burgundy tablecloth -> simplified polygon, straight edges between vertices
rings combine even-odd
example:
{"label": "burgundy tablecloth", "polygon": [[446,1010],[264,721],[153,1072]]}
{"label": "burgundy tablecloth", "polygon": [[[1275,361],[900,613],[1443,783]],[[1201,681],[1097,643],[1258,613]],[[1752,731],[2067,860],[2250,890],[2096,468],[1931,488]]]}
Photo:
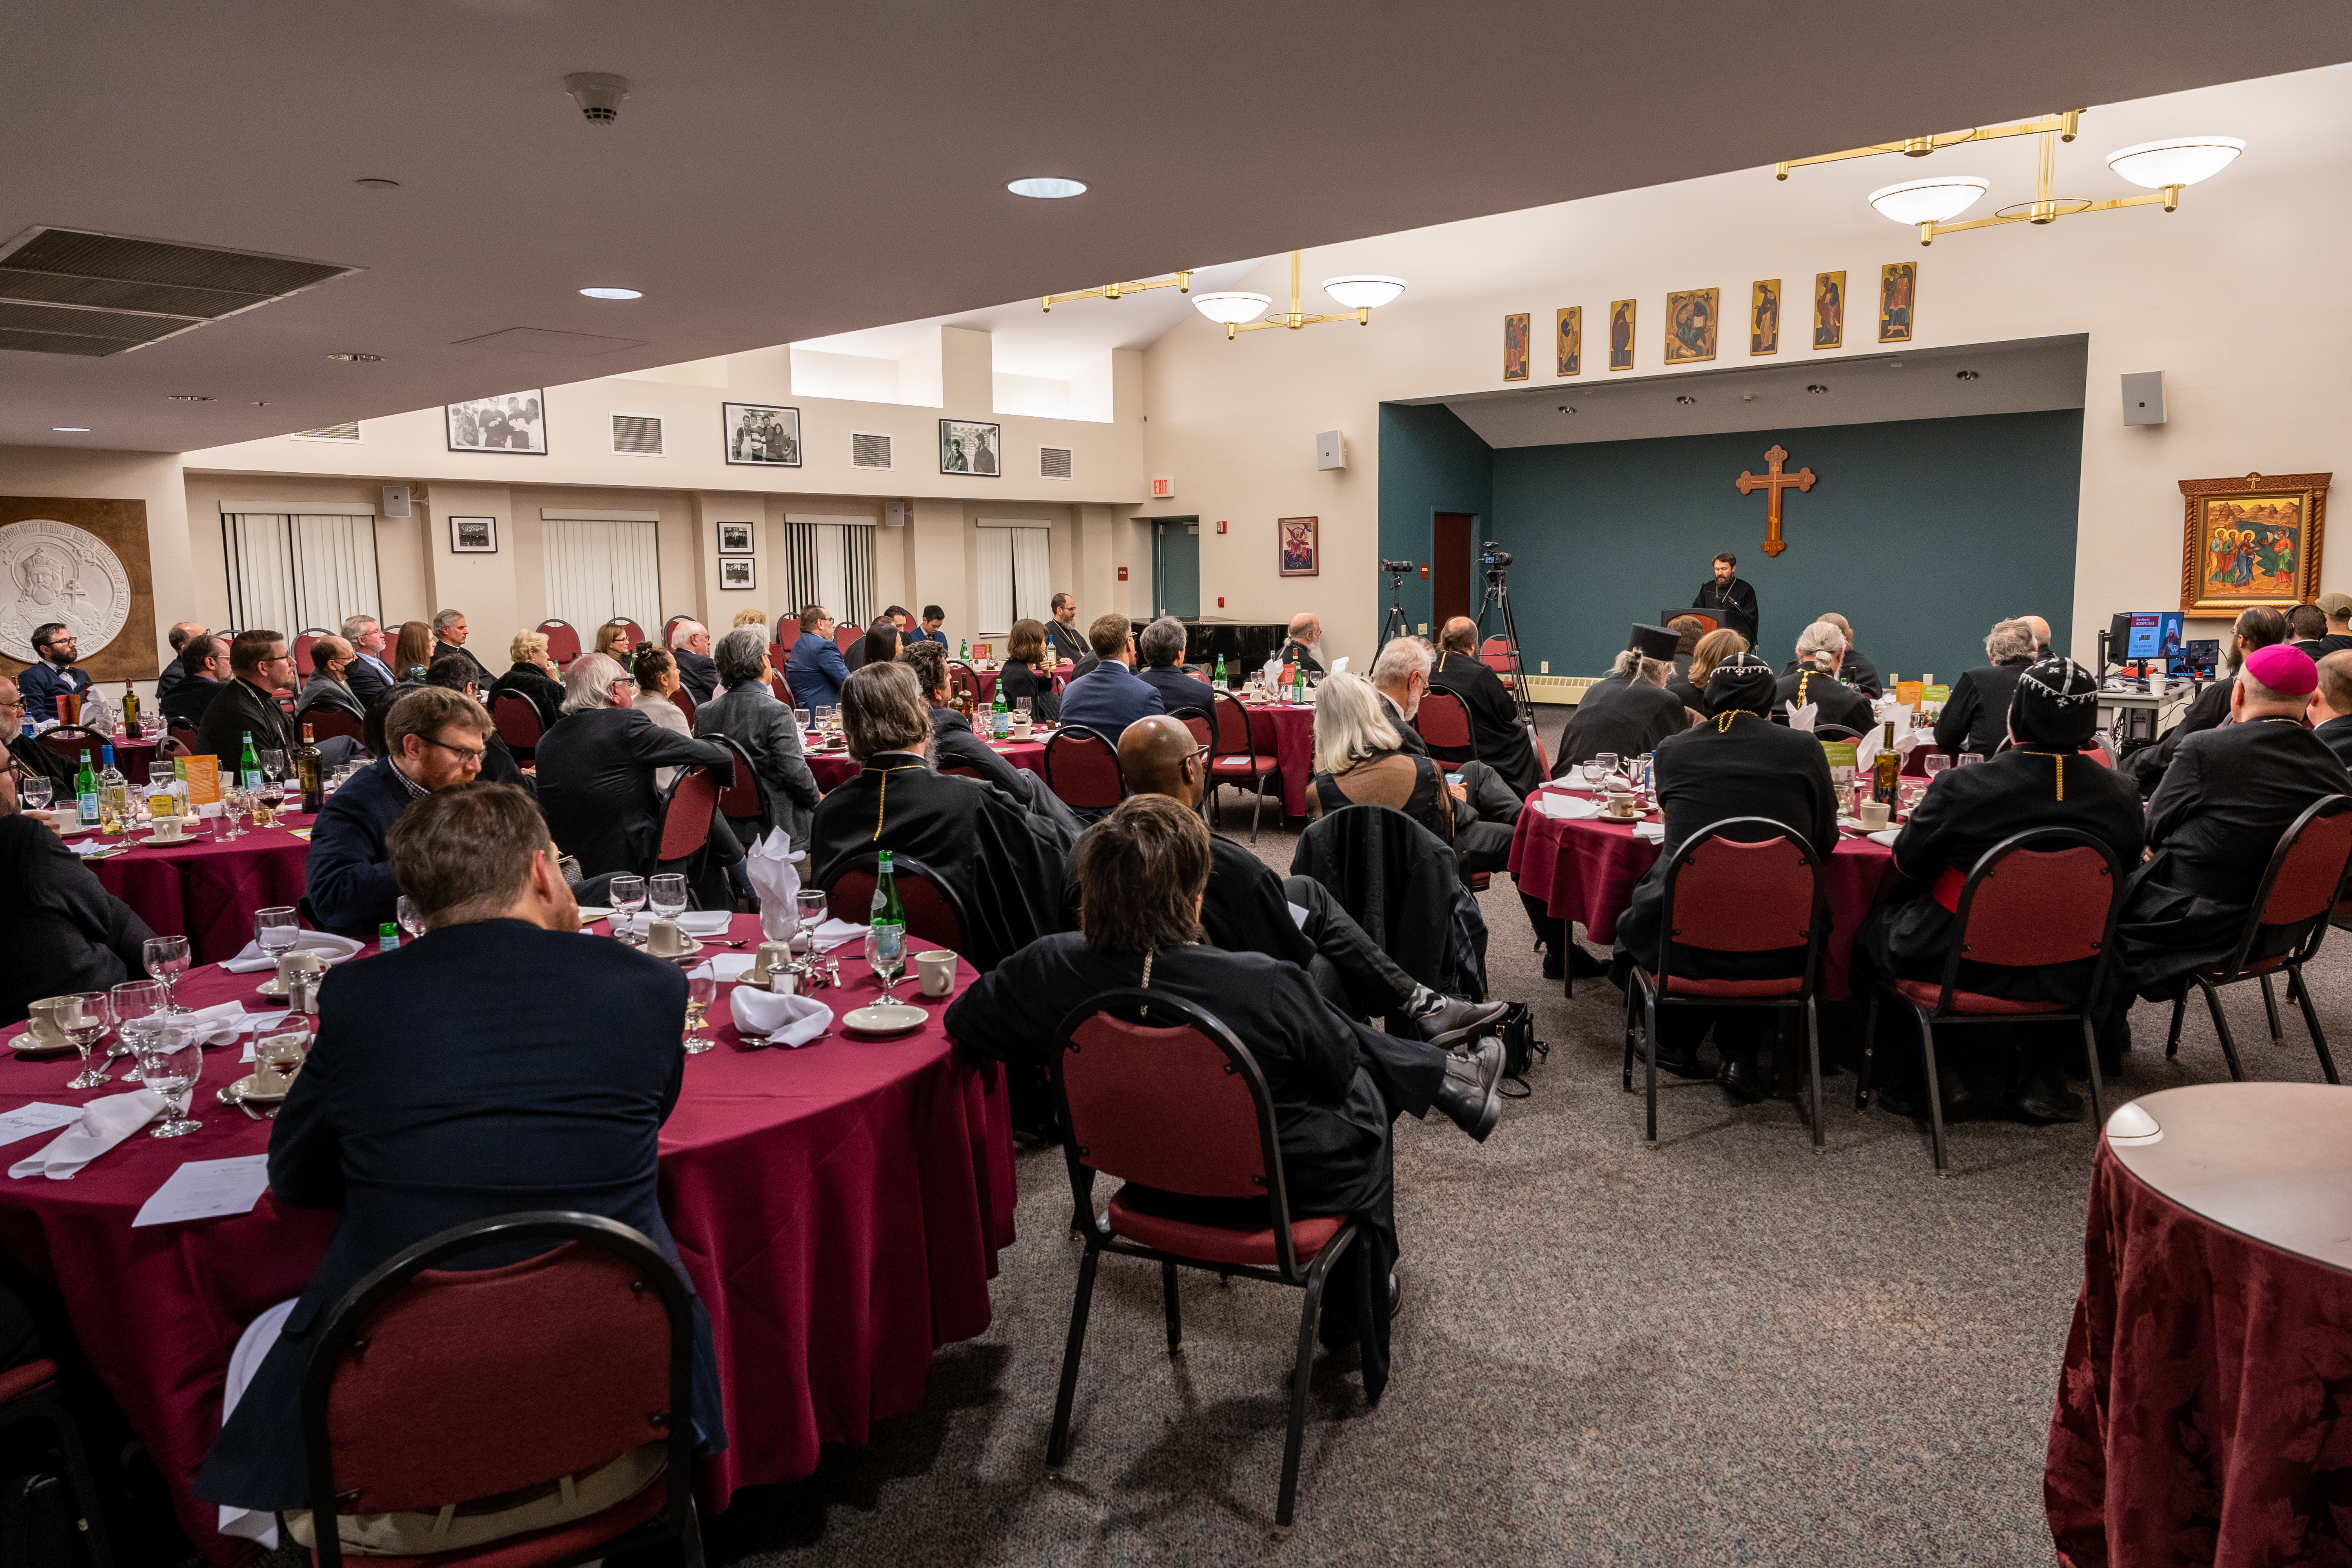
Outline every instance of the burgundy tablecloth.
{"label": "burgundy tablecloth", "polygon": [[[936,1347],[985,1330],[997,1251],[1013,1240],[1014,1171],[1003,1079],[982,1074],[951,1047],[937,1020],[908,1037],[872,1041],[835,1032],[800,1050],[739,1051],[724,988],[711,1014],[719,1048],[688,1059],[684,1091],[660,1138],[663,1212],[714,1326],[731,1447],[698,1470],[698,1491],[716,1510],[742,1486],[792,1481],[814,1470],[822,1442],[865,1442],[875,1421],[918,1408]],[[251,1215],[132,1230],[131,1217],[180,1163],[264,1152],[270,1129],[214,1101],[214,1091],[246,1071],[227,1047],[210,1055],[194,1105],[202,1131],[168,1142],[137,1135],[67,1182],[0,1179],[0,1247],[60,1290],[89,1358],[170,1481],[183,1527],[215,1563],[252,1557],[252,1543],[216,1534],[216,1512],[187,1491],[217,1427],[226,1364],[244,1325],[268,1307],[299,1292],[327,1246],[336,1216],[261,1200]],[[64,1089],[78,1065],[69,1058],[0,1060],[0,1111],[37,1100],[71,1105],[126,1088],[119,1080],[93,1092]],[[194,969],[179,988],[192,1005],[251,995],[258,977]],[[875,999],[877,983],[845,947],[843,990],[820,994],[839,1011]],[[9,1163],[40,1148],[50,1133],[0,1148]],[[739,916],[730,935],[756,942],[757,917]]]}
{"label": "burgundy tablecloth", "polygon": [[2352,1273],[2252,1239],[2190,1212],[2123,1167],[2102,1133],[2090,1190],[2084,1272],[2050,1432],[2044,1481],[2046,1512],[2061,1560],[2074,1568],[2147,1568],[2174,1564],[2343,1564],[2352,1560]]}
{"label": "burgundy tablecloth", "polygon": [[[1614,941],[1617,921],[1629,905],[1634,887],[1663,853],[1661,846],[1634,837],[1630,826],[1591,819],[1556,819],[1544,813],[1531,796],[1517,822],[1508,866],[1521,892],[1544,901],[1548,914],[1586,925],[1591,941],[1604,947]],[[1832,922],[1824,952],[1820,994],[1829,1001],[1849,997],[1848,970],[1853,942],[1867,912],[1902,880],[1890,850],[1864,837],[1845,837],[1827,860],[1825,887]]]}
{"label": "burgundy tablecloth", "polygon": [[[821,790],[829,791],[857,773],[858,766],[845,752],[810,756],[808,764]],[[1044,742],[1033,740],[1023,742],[991,742],[992,748],[1015,768],[1043,774]]]}
{"label": "burgundy tablecloth", "polygon": [[1279,768],[1282,801],[1286,818],[1306,816],[1309,785],[1313,773],[1313,708],[1287,704],[1250,705],[1251,745],[1255,753],[1276,757]]}
{"label": "burgundy tablecloth", "polygon": [[78,767],[79,752],[85,748],[91,752],[93,766],[100,765],[102,759],[100,748],[108,743],[113,747],[116,765],[133,787],[148,784],[151,766],[160,742],[154,739],[133,740],[118,738],[103,742],[78,742],[72,752],[73,761]]}
{"label": "burgundy tablecloth", "polygon": [[305,890],[308,839],[293,836],[293,827],[308,832],[311,818],[283,811],[278,826],[249,830],[234,841],[220,837],[221,818],[205,819],[205,837],[169,847],[150,845],[144,829],[131,835],[131,847],[121,854],[89,863],[103,886],[136,911],[160,935],[187,934],[195,963],[217,963],[232,957],[254,939],[254,912],[264,908],[295,905]]}

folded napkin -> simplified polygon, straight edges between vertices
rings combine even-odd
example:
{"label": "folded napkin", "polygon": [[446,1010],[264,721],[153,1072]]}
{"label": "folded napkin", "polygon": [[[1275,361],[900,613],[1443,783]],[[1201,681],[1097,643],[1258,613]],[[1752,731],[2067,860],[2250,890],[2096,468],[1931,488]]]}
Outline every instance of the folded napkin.
{"label": "folded napkin", "polygon": [[7,1173],[14,1179],[41,1173],[55,1181],[71,1179],[82,1167],[138,1131],[167,1109],[165,1097],[152,1090],[143,1089],[100,1098],[86,1105],[79,1118],[38,1152],[14,1163]]}
{"label": "folded napkin", "polygon": [[1329,673],[1334,674],[1345,673],[1349,667],[1349,656],[1341,656],[1332,661],[1329,669]]}
{"label": "folded napkin", "polygon": [[94,835],[89,837],[68,842],[67,846],[70,852],[78,857],[85,858],[110,854],[127,847],[126,841],[121,838]]}
{"label": "folded napkin", "polygon": [[818,1037],[831,1028],[835,1017],[830,1007],[805,995],[775,994],[740,986],[730,997],[730,1009],[740,1034],[767,1036],[770,1045],[798,1047]]}
{"label": "folded napkin", "polygon": [[812,933],[812,942],[816,952],[829,952],[851,941],[862,939],[867,929],[867,923],[837,919],[829,919],[814,929]]}
{"label": "folded napkin", "polygon": [[744,974],[756,962],[756,955],[747,952],[725,952],[718,955],[688,971],[693,977],[708,977],[723,984],[740,982]]}
{"label": "folded napkin", "polygon": [[1634,823],[1632,836],[1654,843],[1663,843],[1664,829],[1663,823],[1644,820]]}
{"label": "folded napkin", "polygon": [[754,845],[746,857],[746,875],[760,903],[761,930],[767,941],[790,941],[797,921],[796,899],[801,886],[798,868],[794,863],[788,835],[781,828],[773,829]]}
{"label": "folded napkin", "polygon": [[1599,801],[1547,791],[1535,797],[1539,807],[1548,816],[1557,820],[1569,820],[1591,818],[1600,815],[1603,808]]}
{"label": "folded napkin", "polygon": [[[731,924],[732,913],[724,910],[684,911],[676,918],[682,931],[690,936],[706,937],[724,935]],[[625,929],[640,935],[648,932],[655,918],[649,910],[639,910],[633,916],[615,913],[611,919],[612,929],[617,935]]]}
{"label": "folded napkin", "polygon": [[263,1024],[273,1024],[286,1016],[284,1010],[248,1014],[241,1001],[233,1001],[194,1011],[181,1016],[185,1022],[202,1029],[204,1044],[215,1046],[225,1045]]}
{"label": "folded napkin", "polygon": [[[295,950],[316,952],[330,964],[345,961],[362,951],[362,944],[357,941],[320,931],[304,930],[299,932]],[[250,942],[236,956],[221,965],[225,973],[260,973],[276,969],[276,957],[264,953],[257,942]]]}
{"label": "folded napkin", "polygon": [[1789,716],[1789,726],[1793,731],[1811,732],[1815,729],[1819,714],[1819,703],[1808,702],[1801,707],[1792,700],[1785,704]]}
{"label": "folded napkin", "polygon": [[1899,835],[1900,829],[1890,828],[1885,830],[1868,833],[1864,836],[1875,844],[1892,847]]}

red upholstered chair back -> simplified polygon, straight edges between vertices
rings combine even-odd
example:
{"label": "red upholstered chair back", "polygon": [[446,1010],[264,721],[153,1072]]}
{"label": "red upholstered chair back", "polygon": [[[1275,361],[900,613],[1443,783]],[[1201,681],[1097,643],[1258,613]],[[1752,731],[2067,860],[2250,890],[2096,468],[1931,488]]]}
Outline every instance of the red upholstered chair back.
{"label": "red upholstered chair back", "polygon": [[501,692],[491,700],[493,721],[499,736],[519,757],[530,756],[544,731],[540,710],[529,699],[512,692]]}
{"label": "red upholstered chair back", "polygon": [[[1677,850],[1667,877],[1674,942],[1685,946],[1719,952],[1766,952],[1806,945],[1813,931],[1817,890],[1817,859],[1800,837],[1778,823],[1759,818],[1737,818],[1708,826]],[[1775,829],[1775,837],[1744,843],[1720,836],[1724,829],[1752,825]]]}
{"label": "red upholstered chair back", "polygon": [[682,687],[671,695],[672,703],[677,708],[691,728],[695,717],[696,706],[693,695]]}
{"label": "red upholstered chair back", "polygon": [[838,649],[845,654],[849,648],[865,635],[865,628],[861,626],[845,623],[837,624],[835,638]]}
{"label": "red upholstered chair back", "polygon": [[1254,752],[1248,709],[1234,693],[1229,691],[1215,693],[1215,722],[1213,761],[1228,757],[1248,757]]}
{"label": "red upholstered chair back", "polygon": [[1433,689],[1424,693],[1412,720],[1413,726],[1431,748],[1465,748],[1474,744],[1467,711],[1460,699],[1451,692]]}
{"label": "red upholstered chair back", "polygon": [[768,651],[772,669],[780,673],[790,667],[790,643],[775,642],[769,645]]}
{"label": "red upholstered chair back", "polygon": [[2313,804],[2291,828],[2275,851],[2266,879],[2258,919],[2261,925],[2273,927],[2296,924],[2315,919],[2332,910],[2352,857],[2352,798],[2333,795]]}
{"label": "red upholstered chair back", "polygon": [[772,695],[787,707],[796,706],[795,700],[780,668],[772,677],[769,682]]}
{"label": "red upholstered chair back", "polygon": [[310,726],[315,740],[323,740],[339,736],[364,742],[364,728],[362,720],[347,710],[321,705],[302,715],[299,721]]}
{"label": "red upholstered chair back", "polygon": [[565,667],[578,658],[582,650],[579,634],[569,623],[560,619],[551,618],[541,623],[536,629],[547,637],[549,658],[560,667]]}
{"label": "red upholstered chair back", "polygon": [[[735,759],[734,780],[719,793],[718,809],[722,816],[739,819],[760,817],[764,815],[764,804],[759,778],[748,755],[741,745],[730,736],[705,737],[718,740],[728,746]],[[682,691],[677,696],[682,700],[685,695]]]}
{"label": "red upholstered chair back", "polygon": [[968,692],[977,704],[982,697],[982,684],[976,673],[968,664],[955,660],[949,660],[948,667],[951,692]]}
{"label": "red upholstered chair back", "polygon": [[[1066,673],[1056,673],[1052,676],[1050,683],[1052,691],[1056,697],[1062,694],[1066,689],[1069,678]],[[1066,665],[1063,668],[1066,671]]]}
{"label": "red upholstered chair back", "polygon": [[2082,754],[2095,762],[2101,766],[2112,768],[2113,763],[2109,753],[2102,747],[2091,746],[2084,749]]}
{"label": "red upholstered chair back", "polygon": [[664,864],[689,858],[708,842],[719,792],[708,767],[698,765],[688,768],[674,780],[664,810],[656,860]]}
{"label": "red upholstered chair back", "polygon": [[1500,636],[1486,638],[1481,647],[1479,656],[1481,661],[1500,673],[1507,675],[1513,672],[1516,668],[1508,641]]}
{"label": "red upholstered chair back", "polygon": [[1198,745],[1210,748],[1213,753],[1215,724],[1209,713],[1194,705],[1171,710],[1169,716],[1176,719],[1184,725]]}
{"label": "red upholstered chair back", "polygon": [[[960,900],[920,862],[894,855],[894,881],[911,937],[960,952],[963,951],[964,922]],[[827,912],[832,918],[863,923],[870,921],[878,858],[872,851],[845,859],[829,868],[824,889],[827,897]]]}
{"label": "red upholstered chair back", "polygon": [[670,647],[672,635],[676,627],[690,617],[681,615],[673,615],[665,622],[662,637],[662,646],[667,648]]}
{"label": "red upholstered chair back", "polygon": [[1191,1024],[1154,1027],[1097,1012],[1070,1031],[1060,1063],[1071,1137],[1079,1162],[1096,1172],[1165,1192],[1210,1198],[1265,1197],[1267,1169],[1257,1108],[1247,1080],[1235,1071],[1224,1046]]}
{"label": "red upholstered chair back", "polygon": [[194,735],[194,731],[174,727],[158,741],[156,756],[166,761],[194,755],[186,740]]}
{"label": "red upholstered chair back", "polygon": [[[2122,890],[2112,858],[2095,844],[2078,843],[2063,848],[2039,849],[1997,846],[1980,859],[1959,941],[1963,956],[1971,963],[2029,968],[2095,958],[2108,942],[2112,907]],[[2009,842],[2055,841],[2056,836],[2025,834]]]}
{"label": "red upholstered chair back", "polygon": [[89,751],[94,768],[102,763],[101,748],[112,744],[112,736],[78,724],[61,724],[43,732],[38,738],[41,744],[62,757],[78,763],[81,752]]}
{"label": "red upholstered chair back", "polygon": [[318,637],[336,634],[319,628],[304,630],[296,637],[291,654],[297,665],[298,677],[306,679],[313,673],[314,668],[310,652]]}
{"label": "red upholstered chair back", "polygon": [[642,628],[632,619],[625,617],[614,617],[614,623],[626,630],[632,649],[643,646],[647,640]]}
{"label": "red upholstered chair back", "polygon": [[1059,730],[1045,742],[1043,757],[1044,774],[1051,791],[1066,804],[1081,810],[1115,808],[1125,795],[1125,785],[1114,744],[1101,734],[1081,724]]}

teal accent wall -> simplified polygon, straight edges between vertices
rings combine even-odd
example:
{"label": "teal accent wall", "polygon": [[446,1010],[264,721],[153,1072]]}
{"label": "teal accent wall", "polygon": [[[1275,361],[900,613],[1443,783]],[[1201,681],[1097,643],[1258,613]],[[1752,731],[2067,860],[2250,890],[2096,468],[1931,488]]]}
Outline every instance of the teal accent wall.
{"label": "teal accent wall", "polygon": [[[1759,596],[1764,655],[1778,668],[1790,658],[1797,634],[1822,610],[1845,614],[1878,670],[1948,678],[1983,662],[1982,637],[1996,619],[2032,612],[2051,621],[2053,647],[2070,647],[2083,426],[2082,411],[2072,410],[1491,450],[1483,466],[1462,444],[1485,445],[1444,408],[1381,407],[1381,550],[1426,553],[1432,510],[1481,510],[1496,540],[1516,558],[1508,583],[1528,666],[1560,675],[1600,674],[1624,645],[1627,626],[1691,599],[1718,551],[1729,550]],[[1764,451],[1777,443],[1821,478],[1810,493],[1786,492],[1783,527],[1790,547],[1777,559],[1764,555],[1766,498],[1737,491],[1738,474],[1765,471]],[[1491,511],[1471,502],[1484,472]]]}
{"label": "teal accent wall", "polygon": [[[1379,483],[1380,558],[1427,563],[1431,558],[1433,514],[1441,511],[1475,513],[1479,529],[1489,528],[1495,516],[1495,481],[1497,453],[1444,405],[1412,405],[1383,403],[1380,408]],[[1401,597],[1409,628],[1431,619],[1431,584],[1415,574],[1405,578]],[[1384,617],[1389,605],[1387,577],[1375,574],[1375,626]],[[1368,670],[1368,657],[1353,667]],[[1473,577],[1473,608],[1479,582]]]}

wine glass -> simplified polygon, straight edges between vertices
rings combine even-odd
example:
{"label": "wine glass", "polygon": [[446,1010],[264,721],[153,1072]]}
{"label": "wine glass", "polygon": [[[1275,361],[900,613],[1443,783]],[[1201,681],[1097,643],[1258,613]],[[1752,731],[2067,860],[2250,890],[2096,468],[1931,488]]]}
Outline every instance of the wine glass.
{"label": "wine glass", "polygon": [[865,942],[866,958],[883,987],[883,1002],[887,1005],[895,1004],[895,986],[904,971],[906,957],[906,934],[904,926],[877,921],[867,927]]}
{"label": "wine glass", "polygon": [[812,717],[811,710],[805,707],[795,707],[793,711],[795,723],[800,733],[806,735],[811,731]]}
{"label": "wine glass", "polygon": [[635,944],[636,937],[633,923],[635,915],[646,906],[646,889],[644,878],[633,875],[614,876],[609,884],[607,895],[617,916],[614,925],[626,942]]}
{"label": "wine glass", "polygon": [[110,1076],[90,1061],[91,1047],[106,1034],[111,1023],[108,994],[102,991],[64,994],[50,1015],[51,1023],[78,1048],[83,1070],[64,1087],[79,1089],[91,1089],[110,1081]]}
{"label": "wine glass", "polygon": [[1578,765],[1578,774],[1588,790],[1596,788],[1607,775],[1609,769],[1607,764],[1603,763],[1598,755],[1585,760]]}
{"label": "wine glass", "polygon": [[53,797],[53,782],[46,777],[25,777],[18,782],[18,792],[26,809],[37,811],[47,809]]}
{"label": "wine glass", "polygon": [[395,916],[397,923],[412,941],[425,934],[426,927],[423,915],[412,899],[404,894],[396,899]]}
{"label": "wine glass", "polygon": [[688,998],[684,1049],[687,1054],[700,1054],[712,1048],[716,1041],[702,1033],[704,1018],[716,995],[717,983],[709,964],[705,963],[688,973]]}
{"label": "wine glass", "polygon": [[203,1030],[184,1017],[159,1015],[142,1019],[137,1055],[144,1083],[166,1100],[166,1118],[151,1131],[151,1137],[175,1138],[197,1130],[203,1123],[187,1118],[188,1100],[203,1072]]}
{"label": "wine glass", "polygon": [[241,787],[224,784],[220,790],[223,827],[216,837],[227,840],[233,840],[242,837],[244,831],[238,825],[241,814],[245,808],[244,797],[245,792]]}
{"label": "wine glass", "polygon": [[257,754],[265,783],[274,785],[283,779],[286,773],[286,753],[283,749],[261,749]]}
{"label": "wine glass", "polygon": [[1925,773],[1930,784],[1942,772],[1950,765],[1952,758],[1939,751],[1929,752],[1924,759],[1923,765]]}
{"label": "wine glass", "polygon": [[1972,752],[1962,752],[1958,758],[1958,763],[1963,766],[1980,763],[1984,761],[1983,754]]}
{"label": "wine glass", "polygon": [[256,942],[261,952],[274,962],[280,955],[294,949],[299,943],[300,935],[298,910],[291,907],[274,907],[258,910],[256,914]]}
{"label": "wine glass", "polygon": [[681,873],[657,874],[647,880],[647,904],[656,919],[674,919],[684,911],[688,901],[686,878]]}
{"label": "wine glass", "polygon": [[166,1011],[174,1014],[188,1011],[176,1003],[175,988],[178,977],[189,968],[192,961],[189,940],[185,935],[153,936],[143,942],[142,953],[143,967],[148,974],[163,984],[165,991]]}
{"label": "wine glass", "polygon": [[[109,1059],[121,1055],[136,1055],[130,1036],[130,1026],[151,1016],[171,1016],[169,988],[157,979],[126,981],[112,987],[109,994],[109,1008],[118,1031],[118,1040],[109,1052]],[[134,1070],[125,1073],[125,1081],[138,1081],[140,1075]]]}

